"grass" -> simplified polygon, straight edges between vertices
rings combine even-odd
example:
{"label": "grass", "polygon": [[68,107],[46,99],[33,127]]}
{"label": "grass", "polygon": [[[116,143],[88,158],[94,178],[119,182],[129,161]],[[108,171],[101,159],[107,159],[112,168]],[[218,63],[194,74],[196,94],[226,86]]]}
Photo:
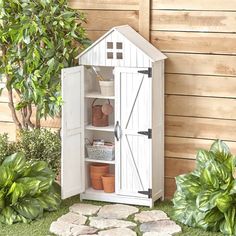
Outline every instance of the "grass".
{"label": "grass", "polygon": [[[44,217],[29,224],[20,223],[8,226],[9,225],[2,225],[0,229],[0,236],[47,236],[51,235],[49,231],[50,224],[60,216],[68,212],[69,206],[75,203],[79,203],[79,197],[77,196],[66,200],[62,202],[62,204],[59,210],[55,212],[48,213],[48,212],[44,214]],[[214,233],[208,232],[198,229],[187,227],[180,224],[182,228],[183,232],[176,235],[177,236],[181,235],[182,236],[219,236],[223,234],[219,233]],[[171,216],[172,210],[172,206],[170,202],[167,201],[163,202],[158,202],[154,208],[156,209],[160,209],[164,211]],[[83,201],[86,202],[102,205],[107,204],[107,203]],[[139,207],[141,210],[146,210],[150,208],[144,207]],[[141,235],[137,227],[136,232]],[[134,219],[131,216],[130,220]]]}

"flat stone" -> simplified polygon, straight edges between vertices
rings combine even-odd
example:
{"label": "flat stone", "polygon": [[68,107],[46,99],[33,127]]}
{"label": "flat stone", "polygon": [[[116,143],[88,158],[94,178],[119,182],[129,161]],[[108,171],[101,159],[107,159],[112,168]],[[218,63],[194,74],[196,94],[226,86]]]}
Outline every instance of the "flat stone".
{"label": "flat stone", "polygon": [[88,218],[82,215],[79,215],[72,212],[70,212],[66,214],[61,216],[61,217],[58,218],[58,221],[64,222],[72,224],[81,225],[85,224],[85,223],[87,219]]}
{"label": "flat stone", "polygon": [[71,236],[70,230],[74,226],[70,224],[65,222],[57,221],[53,221],[55,222],[52,222],[49,230],[50,232],[58,236]]}
{"label": "flat stone", "polygon": [[169,218],[165,212],[158,210],[154,210],[150,211],[143,211],[137,214],[135,214],[135,216],[134,220],[139,222],[142,223],[152,221],[165,220],[169,219]]}
{"label": "flat stone", "polygon": [[124,219],[128,218],[128,216],[138,212],[139,210],[139,209],[133,206],[124,205],[120,204],[115,204],[111,205],[106,205],[101,208],[98,213],[98,216],[103,218],[114,219]]}
{"label": "flat stone", "polygon": [[181,227],[174,222],[175,221],[167,220],[161,220],[157,221],[147,222],[141,224],[140,226],[140,230],[143,232],[154,232],[165,233],[172,234],[181,232]]}
{"label": "flat stone", "polygon": [[72,212],[82,215],[93,215],[97,213],[101,207],[101,206],[94,205],[90,204],[86,204],[78,203],[73,205],[69,208],[70,212]]}
{"label": "flat stone", "polygon": [[107,230],[103,231],[101,231],[97,234],[100,236],[137,236],[136,232],[132,231],[131,229],[125,228],[116,228],[114,229]]}
{"label": "flat stone", "polygon": [[91,217],[89,218],[90,222],[90,226],[94,227],[98,229],[115,228],[133,228],[137,226],[135,223],[128,221],[116,219],[107,219],[99,217]]}
{"label": "flat stone", "polygon": [[85,235],[90,235],[96,233],[98,230],[92,227],[83,225],[78,225],[74,227],[71,230],[71,234],[72,236]]}
{"label": "flat stone", "polygon": [[144,236],[170,236],[172,235],[167,233],[153,232],[147,232],[142,235]]}

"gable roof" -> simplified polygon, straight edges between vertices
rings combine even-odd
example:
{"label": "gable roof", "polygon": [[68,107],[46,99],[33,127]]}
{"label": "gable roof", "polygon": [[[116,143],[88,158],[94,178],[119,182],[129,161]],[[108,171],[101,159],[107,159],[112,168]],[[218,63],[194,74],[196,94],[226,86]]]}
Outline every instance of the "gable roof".
{"label": "gable roof", "polygon": [[162,60],[167,58],[162,52],[155,47],[149,42],[145,39],[131,27],[128,25],[121,25],[123,26],[118,26],[113,28],[106,33],[91,45],[85,50],[76,57],[76,59],[80,58],[81,56],[85,54],[92,48],[100,42],[110,34],[115,31],[119,32],[121,34],[126,38],[150,58],[153,62],[156,61]]}

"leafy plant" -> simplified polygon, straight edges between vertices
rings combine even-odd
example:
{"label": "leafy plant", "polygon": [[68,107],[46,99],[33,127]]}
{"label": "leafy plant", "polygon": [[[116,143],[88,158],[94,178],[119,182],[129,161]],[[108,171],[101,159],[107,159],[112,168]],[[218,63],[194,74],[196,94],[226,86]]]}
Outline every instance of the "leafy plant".
{"label": "leafy plant", "polygon": [[15,151],[16,153],[16,148],[15,143],[11,143],[9,140],[8,136],[5,132],[5,134],[0,134],[0,164],[1,164],[4,158],[9,155],[14,153]]}
{"label": "leafy plant", "polygon": [[27,161],[23,153],[15,153],[5,158],[0,167],[0,222],[7,224],[12,224],[16,222],[28,222],[42,216],[44,211],[52,211],[57,209],[60,203],[60,196],[58,190],[55,186],[54,179],[54,174],[52,170],[48,168],[47,163],[43,161]]}
{"label": "leafy plant", "polygon": [[228,146],[224,142],[217,140],[212,145],[209,151],[205,150],[200,150],[198,153],[196,158],[197,166],[193,172],[176,177],[177,191],[176,191],[173,199],[174,207],[174,218],[180,222],[189,226],[202,228],[203,229],[213,231],[220,231],[225,235],[236,235],[236,166],[236,157],[230,153]]}
{"label": "leafy plant", "polygon": [[47,162],[50,168],[52,168],[57,175],[60,168],[61,145],[61,141],[58,133],[57,132],[53,132],[49,130],[40,128],[42,129],[26,130],[20,130],[18,140],[16,144],[16,150],[22,152],[25,156],[27,160],[42,160]]}
{"label": "leafy plant", "polygon": [[[62,68],[72,66],[76,64],[75,57],[88,41],[84,29],[81,24],[85,22],[84,15],[68,7],[66,0],[40,0],[36,1],[26,0],[0,0],[0,72],[3,76],[2,79],[6,80],[6,89],[8,90],[9,104],[13,119],[18,128],[36,128],[40,127],[40,118],[48,116],[54,117],[59,114],[62,101],[60,90],[60,73]],[[17,104],[15,104],[12,97],[15,92],[18,96]],[[32,116],[34,108],[35,106],[36,114]],[[31,120],[35,116],[35,123]],[[18,114],[16,110],[20,111]]]}

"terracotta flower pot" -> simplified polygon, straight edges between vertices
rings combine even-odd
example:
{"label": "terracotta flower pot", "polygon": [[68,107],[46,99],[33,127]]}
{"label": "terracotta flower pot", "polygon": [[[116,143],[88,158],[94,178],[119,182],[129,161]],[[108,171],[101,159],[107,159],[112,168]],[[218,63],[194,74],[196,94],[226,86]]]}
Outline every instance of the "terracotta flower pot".
{"label": "terracotta flower pot", "polygon": [[97,190],[102,190],[103,188],[102,180],[101,176],[106,175],[108,172],[109,174],[109,165],[107,164],[93,164],[91,165],[90,166],[90,175],[92,188],[96,189]]}
{"label": "terracotta flower pot", "polygon": [[104,191],[104,192],[111,193],[115,192],[115,176],[112,174],[106,174],[102,176],[102,180]]}

